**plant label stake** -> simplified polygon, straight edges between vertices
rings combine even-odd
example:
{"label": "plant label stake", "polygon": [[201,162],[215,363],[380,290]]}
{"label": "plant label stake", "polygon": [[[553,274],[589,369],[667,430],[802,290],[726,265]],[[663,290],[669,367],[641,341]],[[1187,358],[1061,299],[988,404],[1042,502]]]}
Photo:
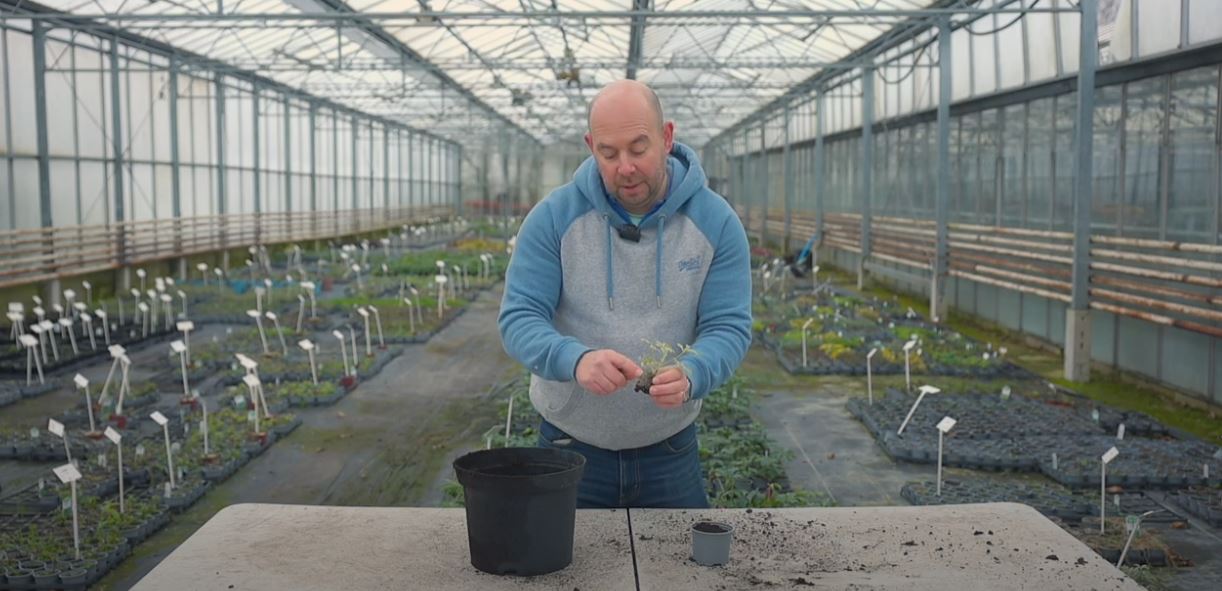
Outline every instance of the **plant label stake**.
{"label": "plant label stake", "polygon": [[138,302],[137,307],[140,313],[141,333],[143,338],[147,338],[148,334],[148,322],[147,317],[150,309],[148,305],[143,302]]}
{"label": "plant label stake", "polygon": [[147,292],[149,308],[150,306],[149,317],[150,331],[155,331],[160,314],[159,315],[158,303],[160,299],[157,292],[154,290],[148,290]]}
{"label": "plant label stake", "polygon": [[120,363],[119,359],[125,352],[124,348],[120,345],[116,344],[108,347],[109,352],[112,357],[112,363],[99,398],[99,404],[104,404],[108,398],[108,391],[116,370]]}
{"label": "plant label stake", "polygon": [[110,340],[110,329],[106,311],[103,309],[96,309],[95,314],[100,320],[103,327],[104,341],[105,345],[109,347],[111,345]]}
{"label": "plant label stake", "polygon": [[403,301],[408,308],[409,316],[409,329],[414,336],[415,332],[415,313],[411,299],[404,297]]}
{"label": "plant label stake", "polygon": [[209,438],[210,432],[207,405],[206,400],[201,397],[197,396],[196,397],[200,405],[203,417],[200,427],[203,435],[204,445],[204,454],[205,458],[209,458],[211,456]]}
{"label": "plant label stake", "polygon": [[87,281],[81,281],[82,288],[86,291],[86,302],[87,306],[92,306],[92,286],[91,282]]}
{"label": "plant label stake", "polygon": [[269,278],[264,278],[264,285],[267,291],[266,292],[267,297],[266,300],[267,305],[269,308],[273,307],[273,281]]}
{"label": "plant label stake", "polygon": [[335,330],[331,333],[339,342],[341,346],[341,358],[344,369],[344,375],[351,375],[348,364],[348,360],[344,335],[339,330]]}
{"label": "plant label stake", "polygon": [[263,297],[265,293],[265,288],[260,286],[255,286],[254,291],[256,298],[256,311],[261,315],[263,312]]}
{"label": "plant label stake", "polygon": [[311,318],[316,318],[316,306],[315,295],[316,284],[311,281],[303,281],[300,285],[306,292],[310,300]]}
{"label": "plant label stake", "polygon": [[55,419],[48,419],[47,431],[61,438],[63,442],[67,461],[71,464],[72,460],[69,445],[65,432],[64,425]]}
{"label": "plant label stake", "polygon": [[33,335],[23,334],[19,336],[19,342],[27,351],[27,375],[26,386],[32,385],[32,377],[33,369],[36,368],[40,385],[45,383],[41,360],[38,353],[38,341]]}
{"label": "plant label stake", "polygon": [[276,314],[268,310],[265,314],[265,316],[272,321],[281,344],[284,355],[287,357],[288,353],[287,345],[281,328],[278,323],[278,318]]}
{"label": "plant label stake", "polygon": [[147,274],[144,269],[137,269],[136,274],[140,281],[140,291],[146,291],[146,280]]}
{"label": "plant label stake", "polygon": [[170,343],[171,350],[180,357],[180,363],[184,392],[183,394],[184,398],[189,398],[190,394],[188,382],[188,377],[186,357],[186,347],[183,341],[175,340]]}
{"label": "plant label stake", "polygon": [[353,375],[357,375],[359,363],[357,355],[358,355],[358,351],[356,337],[354,328],[350,325],[347,325],[351,341],[352,363],[352,369]]}
{"label": "plant label stake", "polygon": [[119,416],[123,416],[123,406],[126,395],[130,393],[130,387],[129,374],[131,363],[130,359],[125,353],[119,357],[119,361],[121,369],[121,380],[119,394],[116,406],[115,414]]}
{"label": "plant label stake", "polygon": [[254,407],[255,429],[255,434],[262,434],[260,420],[261,410],[266,411],[262,402],[260,393],[261,387],[261,383],[258,377],[253,375],[247,375],[243,377],[243,381],[246,385],[250,394],[250,398]]}
{"label": "plant label stake", "polygon": [[897,431],[897,435],[901,435],[923,399],[928,394],[935,394],[940,392],[940,389],[929,385],[924,385],[919,388],[919,394],[917,399],[909,411],[905,419]]}
{"label": "plant label stake", "polygon": [[[53,331],[54,323],[49,320],[42,320],[38,325],[42,330],[42,334],[46,335],[46,339],[50,342],[53,354],[56,361],[60,359],[57,342]],[[45,351],[44,353],[44,362],[45,360]]]}
{"label": "plant label stake", "polygon": [[879,349],[873,347],[868,353],[866,358],[867,372],[867,379],[868,401],[871,406],[873,402],[872,389],[872,359]]}
{"label": "plant label stake", "polygon": [[443,274],[438,274],[434,279],[438,286],[438,298],[437,302],[438,318],[439,321],[443,319],[443,316],[445,304],[445,285],[447,281],[447,277]]}
{"label": "plant label stake", "polygon": [[104,433],[105,437],[111,441],[116,447],[118,459],[117,464],[119,488],[119,498],[120,514],[125,513],[125,498],[124,483],[123,460],[121,441],[122,437],[120,433],[108,425]]}
{"label": "plant label stake", "polygon": [[301,333],[304,318],[305,302],[305,296],[298,293],[297,297],[299,301],[299,308],[295,328],[295,334]]}
{"label": "plant label stake", "polygon": [[1105,534],[1106,503],[1106,466],[1117,457],[1119,453],[1117,447],[1112,447],[1101,456],[1101,486],[1100,515],[1100,534]]}
{"label": "plant label stake", "polygon": [[162,308],[165,314],[164,319],[164,329],[168,331],[174,322],[173,318],[174,314],[172,303],[172,296],[168,294],[161,294],[160,299],[162,303]]}
{"label": "plant label stake", "polygon": [[1052,468],[1054,472],[1059,470],[1058,454],[1056,452],[1052,452],[1051,456],[1051,460]]}
{"label": "plant label stake", "polygon": [[907,342],[903,346],[903,350],[905,354],[905,368],[906,390],[911,392],[910,355],[911,350],[916,346],[917,342],[915,338]]}
{"label": "plant label stake", "polygon": [[370,313],[363,307],[358,307],[356,310],[363,320],[365,341],[366,345],[366,356],[372,357],[371,342],[369,320]]}
{"label": "plant label stake", "polygon": [[45,331],[40,323],[32,323],[29,328],[37,338],[38,350],[41,354],[41,358],[44,363],[47,361],[46,344]]}
{"label": "plant label stake", "polygon": [[89,383],[88,379],[79,373],[74,376],[74,382],[77,388],[83,391],[85,395],[87,404],[87,410],[90,428],[89,432],[92,434],[97,432],[95,422],[91,397],[88,387]]}
{"label": "plant label stake", "polygon": [[355,274],[357,285],[358,291],[363,291],[364,289],[363,283],[361,275],[361,266],[355,263],[351,265],[351,269]]}
{"label": "plant label stake", "polygon": [[262,318],[262,312],[258,309],[253,310],[247,310],[246,314],[255,320],[261,340],[262,349],[264,354],[269,354],[269,348],[261,320]]}
{"label": "plant label stake", "polygon": [[808,328],[814,319],[809,317],[802,325],[802,366],[805,368],[808,364],[807,346]]}
{"label": "plant label stake", "polygon": [[1120,423],[1118,427],[1117,431],[1116,440],[1123,440],[1125,433],[1125,427],[1124,423]]}
{"label": "plant label stake", "polygon": [[214,268],[213,271],[217,278],[218,293],[223,295],[224,291],[225,284],[224,277],[224,271],[220,268]]}
{"label": "plant label stake", "polygon": [[79,351],[75,337],[75,332],[73,329],[73,322],[71,318],[60,318],[58,321],[64,332],[68,333],[73,351],[74,355],[79,355]]}
{"label": "plant label stake", "polygon": [[168,419],[158,411],[154,411],[150,416],[156,423],[162,427],[165,441],[167,461],[167,465],[171,489],[176,488],[175,473],[173,465],[171,444],[168,432]]}
{"label": "plant label stake", "polygon": [[940,498],[942,487],[943,449],[943,442],[945,434],[949,432],[956,424],[956,420],[946,415],[936,426],[939,438],[938,449],[937,480],[936,493]]}
{"label": "plant label stake", "polygon": [[97,350],[96,341],[93,329],[92,320],[92,316],[86,310],[81,310],[79,314],[82,325],[82,331],[86,333],[89,339],[91,350],[95,351]]}
{"label": "plant label stake", "polygon": [[412,299],[416,304],[417,319],[421,325],[423,323],[423,306],[419,298],[420,298],[418,290],[413,286],[409,284],[409,290],[412,294]]}
{"label": "plant label stake", "polygon": [[188,315],[187,305],[188,305],[186,292],[177,289],[176,294],[179,298],[182,304],[182,310],[181,317],[185,319]]}
{"label": "plant label stake", "polygon": [[315,358],[315,346],[309,339],[303,339],[298,342],[298,346],[303,350],[307,352],[311,371],[312,381],[313,385],[318,385],[318,380],[316,363]]}
{"label": "plant label stake", "polygon": [[75,557],[76,561],[81,559],[80,546],[79,520],[77,502],[77,491],[76,482],[81,478],[81,474],[74,464],[69,463],[52,470],[62,483],[69,484],[71,489],[71,506],[73,522],[73,530]]}
{"label": "plant label stake", "polygon": [[510,447],[510,437],[512,418],[514,398],[512,392],[509,398],[505,430],[505,447]]}
{"label": "plant label stake", "polygon": [[385,351],[386,347],[379,311],[374,305],[368,305],[367,308],[374,316],[379,338],[379,348]]}
{"label": "plant label stake", "polygon": [[201,279],[205,287],[207,286],[208,276],[207,272],[208,268],[207,263],[200,262],[196,266],[197,270],[201,273]]}
{"label": "plant label stake", "polygon": [[193,322],[188,320],[177,322],[176,329],[184,334],[184,339],[187,366],[191,364],[190,341],[189,336],[195,327]]}

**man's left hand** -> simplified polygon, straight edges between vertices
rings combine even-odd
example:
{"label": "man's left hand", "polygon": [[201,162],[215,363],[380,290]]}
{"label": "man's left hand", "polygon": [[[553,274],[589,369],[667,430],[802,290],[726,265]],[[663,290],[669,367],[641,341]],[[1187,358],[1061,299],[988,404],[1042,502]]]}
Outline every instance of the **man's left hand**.
{"label": "man's left hand", "polygon": [[650,389],[650,395],[657,406],[664,409],[677,408],[689,399],[690,382],[681,366],[673,366],[660,371],[654,376]]}

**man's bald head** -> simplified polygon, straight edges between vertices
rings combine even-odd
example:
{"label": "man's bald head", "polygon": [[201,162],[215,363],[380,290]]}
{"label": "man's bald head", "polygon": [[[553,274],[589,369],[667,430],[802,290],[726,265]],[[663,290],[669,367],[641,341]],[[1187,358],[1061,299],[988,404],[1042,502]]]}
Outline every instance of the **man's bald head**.
{"label": "man's bald head", "polygon": [[648,86],[635,80],[620,80],[604,86],[589,103],[587,114],[587,125],[588,131],[593,129],[595,115],[613,109],[618,113],[622,109],[639,112],[646,109],[655,116],[658,129],[662,128],[664,121],[663,109],[657,94]]}
{"label": "man's bald head", "polygon": [[648,86],[634,80],[622,80],[605,86],[590,103],[585,141],[596,161],[605,187],[628,212],[642,216],[654,205],[665,198],[668,185],[668,156],[673,147],[674,124],[664,120],[661,106],[657,96]]}

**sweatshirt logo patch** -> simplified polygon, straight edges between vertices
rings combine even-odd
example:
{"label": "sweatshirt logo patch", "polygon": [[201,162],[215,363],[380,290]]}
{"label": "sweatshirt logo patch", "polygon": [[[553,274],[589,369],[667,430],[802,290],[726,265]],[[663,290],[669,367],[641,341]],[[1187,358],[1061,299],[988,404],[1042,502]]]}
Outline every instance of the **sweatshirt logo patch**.
{"label": "sweatshirt logo patch", "polygon": [[703,255],[698,255],[689,258],[680,260],[678,263],[678,270],[681,272],[697,272],[703,267]]}

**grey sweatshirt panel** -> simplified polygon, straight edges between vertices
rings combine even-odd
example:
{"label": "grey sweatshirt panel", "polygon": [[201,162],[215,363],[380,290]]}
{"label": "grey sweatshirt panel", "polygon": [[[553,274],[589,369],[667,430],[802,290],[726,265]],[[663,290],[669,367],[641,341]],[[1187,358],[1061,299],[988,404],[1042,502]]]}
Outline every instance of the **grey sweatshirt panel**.
{"label": "grey sweatshirt panel", "polygon": [[[613,349],[638,362],[649,352],[648,340],[690,345],[695,341],[699,298],[715,249],[692,220],[679,213],[664,221],[661,306],[654,294],[658,224],[648,224],[637,244],[621,239],[612,231],[612,259],[614,267],[614,307],[609,306],[607,294],[607,222],[600,211],[591,211],[575,220],[561,240],[563,291],[552,322],[561,334],[574,336],[591,349]],[[632,449],[655,444],[681,431],[694,420],[700,409],[700,401],[689,402],[676,409],[661,409],[645,394],[633,391],[634,383],[604,397],[587,392],[575,381],[555,382],[532,375],[530,392],[532,403],[545,419],[582,442],[610,450]]]}

